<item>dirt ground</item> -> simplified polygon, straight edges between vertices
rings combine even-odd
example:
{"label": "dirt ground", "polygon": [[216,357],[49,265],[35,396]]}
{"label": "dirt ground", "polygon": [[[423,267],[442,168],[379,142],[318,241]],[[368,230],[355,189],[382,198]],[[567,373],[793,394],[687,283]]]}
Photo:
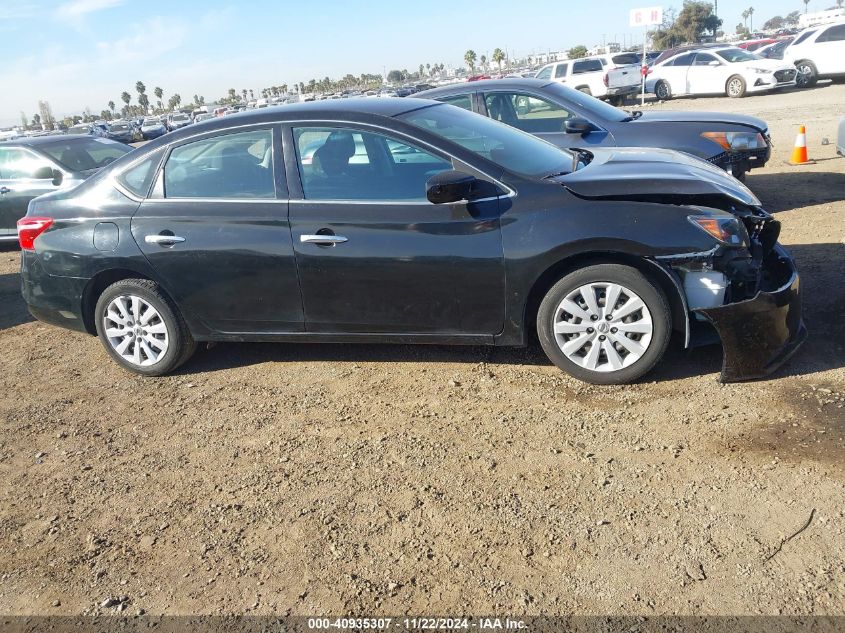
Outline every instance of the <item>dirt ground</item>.
{"label": "dirt ground", "polygon": [[[148,613],[153,614],[259,613],[290,614],[845,614],[845,160],[834,155],[835,124],[845,112],[845,84],[750,98],[678,100],[655,108],[740,111],[767,119],[776,145],[769,167],[751,174],[747,182],[783,223],[782,241],[791,247],[802,272],[809,340],[791,362],[770,379],[747,384],[719,385],[720,348],[670,352],[661,369],[636,386],[603,388],[584,385],[560,373],[535,350],[356,345],[222,345],[201,352],[176,376],[150,380],[127,374],[110,361],[96,339],[40,324],[29,318],[19,296],[18,253],[7,248],[0,256],[0,614]],[[807,124],[812,167],[785,165],[799,123]]]}

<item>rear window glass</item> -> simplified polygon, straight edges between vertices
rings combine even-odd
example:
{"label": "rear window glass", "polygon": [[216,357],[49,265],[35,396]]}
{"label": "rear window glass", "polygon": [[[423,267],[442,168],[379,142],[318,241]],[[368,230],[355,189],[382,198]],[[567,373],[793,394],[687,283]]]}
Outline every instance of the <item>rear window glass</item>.
{"label": "rear window glass", "polygon": [[603,68],[600,60],[596,59],[592,59],[588,60],[584,60],[573,62],[573,74],[579,74],[591,72],[602,71]]}
{"label": "rear window glass", "polygon": [[102,168],[129,152],[132,148],[126,145],[101,138],[85,137],[76,137],[40,145],[39,149],[63,167],[71,171],[85,171]]}
{"label": "rear window glass", "polygon": [[613,63],[617,65],[632,65],[630,64],[638,65],[640,62],[639,56],[634,53],[628,53],[616,55],[612,57]]}

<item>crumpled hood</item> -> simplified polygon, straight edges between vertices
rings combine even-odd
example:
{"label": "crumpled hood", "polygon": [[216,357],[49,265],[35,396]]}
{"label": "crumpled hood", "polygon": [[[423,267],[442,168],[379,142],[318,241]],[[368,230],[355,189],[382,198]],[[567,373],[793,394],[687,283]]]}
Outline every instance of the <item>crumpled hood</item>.
{"label": "crumpled hood", "polygon": [[747,187],[726,172],[701,159],[676,151],[651,148],[598,148],[590,150],[594,157],[588,165],[556,180],[577,196],[587,198],[624,199],[637,200],[686,197],[710,198],[714,196],[726,197],[743,205],[758,207],[762,204]]}
{"label": "crumpled hood", "polygon": [[[670,122],[678,122],[724,124],[730,124],[751,127],[760,132],[766,131],[768,127],[765,121],[755,117],[738,114],[715,112],[692,112],[674,111],[656,112],[645,112],[638,118],[626,124]],[[711,131],[723,131],[719,128],[715,128]]]}

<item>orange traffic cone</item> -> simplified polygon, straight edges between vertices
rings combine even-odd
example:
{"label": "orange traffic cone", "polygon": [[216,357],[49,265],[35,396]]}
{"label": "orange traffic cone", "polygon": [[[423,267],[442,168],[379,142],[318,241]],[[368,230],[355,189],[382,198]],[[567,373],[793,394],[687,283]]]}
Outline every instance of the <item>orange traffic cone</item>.
{"label": "orange traffic cone", "polygon": [[814,163],[808,159],[808,153],[806,141],[806,128],[802,124],[799,128],[791,158],[789,162],[793,165],[800,165]]}

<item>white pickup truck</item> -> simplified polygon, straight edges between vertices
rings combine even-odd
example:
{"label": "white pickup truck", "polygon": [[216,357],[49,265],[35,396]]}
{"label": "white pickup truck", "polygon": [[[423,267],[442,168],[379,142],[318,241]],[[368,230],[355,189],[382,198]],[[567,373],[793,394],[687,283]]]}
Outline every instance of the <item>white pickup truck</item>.
{"label": "white pickup truck", "polygon": [[535,78],[557,81],[598,98],[620,103],[629,95],[637,93],[641,86],[641,74],[639,58],[635,53],[616,53],[556,62],[544,66],[536,73]]}

